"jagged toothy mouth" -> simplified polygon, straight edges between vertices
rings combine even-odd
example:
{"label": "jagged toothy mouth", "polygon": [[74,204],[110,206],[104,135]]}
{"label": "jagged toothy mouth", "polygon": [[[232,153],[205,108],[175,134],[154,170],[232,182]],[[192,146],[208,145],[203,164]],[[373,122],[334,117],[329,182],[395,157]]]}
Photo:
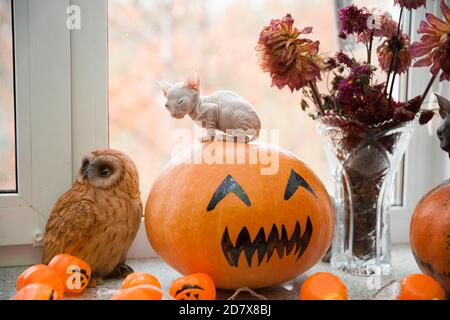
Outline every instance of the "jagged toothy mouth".
{"label": "jagged toothy mouth", "polygon": [[276,250],[279,258],[282,259],[284,255],[289,256],[292,252],[297,256],[296,261],[302,256],[308,246],[313,232],[313,228],[309,216],[307,219],[305,231],[301,235],[301,226],[299,221],[296,222],[293,232],[289,238],[285,225],[281,226],[281,238],[279,229],[274,223],[267,238],[263,227],[261,227],[253,241],[247,228],[243,227],[239,233],[234,245],[230,238],[227,226],[222,236],[221,244],[223,253],[231,267],[238,267],[239,259],[242,252],[244,252],[248,266],[252,267],[252,258],[257,252],[258,266],[260,266],[266,256],[266,262],[269,262],[272,257],[275,250]]}

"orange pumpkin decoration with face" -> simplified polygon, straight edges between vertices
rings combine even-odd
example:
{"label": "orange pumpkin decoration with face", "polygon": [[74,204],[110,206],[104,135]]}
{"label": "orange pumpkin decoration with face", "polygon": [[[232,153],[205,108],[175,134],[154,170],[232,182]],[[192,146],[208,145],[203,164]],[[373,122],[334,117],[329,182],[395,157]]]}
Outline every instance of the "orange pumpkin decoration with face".
{"label": "orange pumpkin decoration with face", "polygon": [[201,272],[210,275],[217,287],[224,289],[233,289],[241,287],[259,288],[281,283],[294,278],[316,264],[326,251],[331,241],[334,222],[332,204],[326,189],[315,174],[302,162],[288,152],[274,146],[251,144],[214,142],[194,146],[172,160],[154,184],[146,204],[145,217],[147,235],[154,250],[170,265],[184,275]]}
{"label": "orange pumpkin decoration with face", "polygon": [[18,278],[16,282],[16,290],[18,291],[30,284],[38,283],[47,285],[53,289],[60,296],[62,296],[64,292],[64,287],[62,281],[58,275],[53,269],[46,265],[42,264],[38,264],[30,267],[23,272]]}
{"label": "orange pumpkin decoration with face", "polygon": [[49,266],[55,271],[56,271],[64,285],[64,291],[68,293],[79,294],[83,292],[88,285],[91,275],[91,269],[89,265],[84,261],[74,256],[67,254],[58,254],[50,261]]}
{"label": "orange pumpkin decoration with face", "polygon": [[428,192],[417,205],[413,214],[410,226],[410,239],[412,252],[419,266],[423,273],[432,277],[437,280],[450,296],[450,180],[449,180]]}
{"label": "orange pumpkin decoration with face", "polygon": [[207,274],[201,273],[189,275],[177,279],[172,282],[169,288],[169,294],[177,300],[215,300],[216,296],[216,289],[213,281]]}
{"label": "orange pumpkin decoration with face", "polygon": [[41,283],[34,283],[26,286],[21,289],[17,292],[13,298],[13,300],[61,300],[63,295],[49,286]]}
{"label": "orange pumpkin decoration with face", "polygon": [[[161,289],[161,285],[158,279],[154,276],[150,274],[146,273],[139,272],[135,272],[128,275],[122,283],[121,288],[124,289],[128,289],[133,287],[140,286],[150,285]],[[149,286],[148,290],[153,296],[153,300],[161,300],[162,296],[161,292],[154,290]]]}
{"label": "orange pumpkin decoration with face", "polygon": [[111,299],[112,300],[161,300],[155,296],[155,291],[151,289],[138,286],[134,286],[126,289],[119,289]]}

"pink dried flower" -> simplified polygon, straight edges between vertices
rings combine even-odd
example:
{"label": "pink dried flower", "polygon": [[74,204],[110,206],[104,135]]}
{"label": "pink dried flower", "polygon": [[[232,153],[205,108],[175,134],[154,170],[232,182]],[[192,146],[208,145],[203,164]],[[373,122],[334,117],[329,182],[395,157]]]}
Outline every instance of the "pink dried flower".
{"label": "pink dried flower", "polygon": [[389,12],[383,11],[376,7],[372,8],[363,8],[370,16],[368,20],[369,32],[362,33],[357,35],[357,41],[366,43],[370,41],[370,36],[377,37],[382,37],[391,38],[397,34],[398,27],[398,23],[394,20]]}
{"label": "pink dried flower", "polygon": [[[388,39],[383,42],[377,49],[378,59],[380,67],[383,71],[389,72],[392,65],[392,71],[398,73],[398,74],[406,72],[410,66],[412,61],[412,56],[409,37],[404,33],[398,36],[395,35]],[[392,64],[392,60],[395,57],[393,64]]]}
{"label": "pink dried flower", "polygon": [[350,68],[352,68],[355,66],[356,62],[355,60],[351,58],[345,53],[342,50],[336,53],[336,59],[339,63],[344,65]]}
{"label": "pink dried flower", "polygon": [[350,75],[346,78],[341,80],[338,85],[338,97],[340,101],[344,103],[351,104],[353,99],[358,99],[365,96],[367,90],[370,85],[370,81],[374,71],[371,66],[366,64],[362,65],[355,64],[351,71]]}
{"label": "pink dried flower", "polygon": [[420,41],[413,43],[411,47],[412,55],[417,58],[422,57],[413,65],[416,67],[431,66],[430,71],[435,77],[441,69],[442,71],[440,81],[446,80],[450,81],[450,8],[446,5],[444,0],[441,0],[440,5],[445,21],[438,18],[431,14],[427,13],[426,16],[427,21],[421,21],[418,33],[423,34]]}
{"label": "pink dried flower", "polygon": [[405,109],[410,111],[414,113],[415,114],[419,112],[422,104],[422,99],[421,95],[420,95],[408,100],[404,106]]}
{"label": "pink dried flower", "polygon": [[346,34],[357,34],[362,33],[368,31],[368,19],[371,15],[353,4],[346,7],[339,9],[338,14],[340,25],[340,31]]}
{"label": "pink dried flower", "polygon": [[419,123],[422,125],[426,124],[430,121],[431,121],[435,114],[434,111],[430,110],[426,110],[422,112],[419,118]]}
{"label": "pink dried flower", "polygon": [[397,122],[404,122],[413,120],[415,118],[415,114],[414,113],[410,111],[405,109],[406,108],[399,107],[394,110],[393,120]]}
{"label": "pink dried flower", "polygon": [[411,9],[416,9],[422,6],[426,7],[426,0],[395,0],[395,4],[397,4],[404,8]]}
{"label": "pink dried flower", "polygon": [[318,60],[319,41],[313,41],[299,36],[303,34],[308,34],[312,32],[312,28],[310,27],[299,30],[293,26],[294,20],[289,13],[282,20],[276,19],[271,21],[270,25],[263,28],[260,34],[259,40],[256,48],[259,58],[259,63],[263,71],[270,73],[272,80],[272,86],[276,86],[280,89],[287,85],[292,90],[298,90],[305,86],[310,82],[320,79],[320,68],[317,62]]}

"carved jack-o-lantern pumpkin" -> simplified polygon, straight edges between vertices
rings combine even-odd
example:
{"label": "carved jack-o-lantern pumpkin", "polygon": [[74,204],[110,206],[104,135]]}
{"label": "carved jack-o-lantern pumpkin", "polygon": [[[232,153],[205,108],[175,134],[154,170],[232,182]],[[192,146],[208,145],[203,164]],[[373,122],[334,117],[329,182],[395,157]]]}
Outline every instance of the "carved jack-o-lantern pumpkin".
{"label": "carved jack-o-lantern pumpkin", "polygon": [[155,182],[146,204],[145,217],[147,235],[153,248],[166,262],[183,274],[203,272],[210,275],[217,287],[227,289],[242,287],[259,288],[281,283],[294,278],[318,262],[331,242],[334,220],[331,202],[324,186],[309,168],[291,154],[276,147],[253,144],[240,144],[213,142],[192,147],[188,152],[173,159]]}
{"label": "carved jack-o-lantern pumpkin", "polygon": [[169,294],[177,300],[215,300],[216,294],[216,289],[214,284],[211,278],[206,274],[202,273],[198,273],[185,276],[174,280],[171,284],[169,288]]}
{"label": "carved jack-o-lantern pumpkin", "polygon": [[15,296],[11,299],[16,300],[62,300],[62,293],[55,290],[51,287],[45,284],[41,283],[34,283],[27,285],[15,293]]}
{"label": "carved jack-o-lantern pumpkin", "polygon": [[91,275],[91,269],[89,265],[84,261],[74,256],[67,254],[60,254],[53,257],[48,266],[58,273],[62,282],[63,282],[65,292],[75,294],[81,294],[88,285]]}
{"label": "carved jack-o-lantern pumpkin", "polygon": [[50,267],[46,265],[42,264],[38,264],[30,267],[20,274],[16,282],[16,290],[18,291],[28,285],[36,283],[44,284],[48,286],[54,290],[58,296],[62,296],[64,292],[64,286],[62,281],[57,272]]}

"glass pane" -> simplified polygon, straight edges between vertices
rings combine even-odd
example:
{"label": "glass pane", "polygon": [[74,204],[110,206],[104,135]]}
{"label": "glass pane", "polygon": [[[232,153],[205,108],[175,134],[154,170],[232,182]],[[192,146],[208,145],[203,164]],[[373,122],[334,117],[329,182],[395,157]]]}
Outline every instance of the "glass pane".
{"label": "glass pane", "polygon": [[[320,40],[322,52],[331,52],[339,49],[337,30],[335,1],[325,0],[308,1],[288,0],[245,0],[109,0],[109,96],[110,118],[110,146],[130,154],[137,164],[141,175],[141,191],[145,199],[154,180],[172,154],[175,145],[181,143],[172,139],[172,132],[178,128],[194,131],[193,123],[188,117],[178,120],[171,118],[164,106],[165,100],[157,81],[179,82],[185,79],[190,70],[195,69],[200,73],[202,94],[208,94],[221,89],[233,90],[247,99],[255,106],[261,118],[263,129],[279,129],[279,144],[297,155],[313,169],[330,189],[331,180],[325,155],[313,121],[300,108],[300,93],[292,93],[287,89],[279,90],[270,86],[269,76],[263,73],[258,65],[255,47],[261,29],[274,18],[281,18],[288,12],[292,14],[298,27],[314,26],[313,38]],[[387,3],[392,7],[392,0],[382,0],[371,4]]]}
{"label": "glass pane", "polygon": [[11,4],[11,0],[0,0],[0,93],[0,192],[8,192],[16,190],[16,176],[15,137],[15,120],[14,95],[13,47],[12,16]]}

